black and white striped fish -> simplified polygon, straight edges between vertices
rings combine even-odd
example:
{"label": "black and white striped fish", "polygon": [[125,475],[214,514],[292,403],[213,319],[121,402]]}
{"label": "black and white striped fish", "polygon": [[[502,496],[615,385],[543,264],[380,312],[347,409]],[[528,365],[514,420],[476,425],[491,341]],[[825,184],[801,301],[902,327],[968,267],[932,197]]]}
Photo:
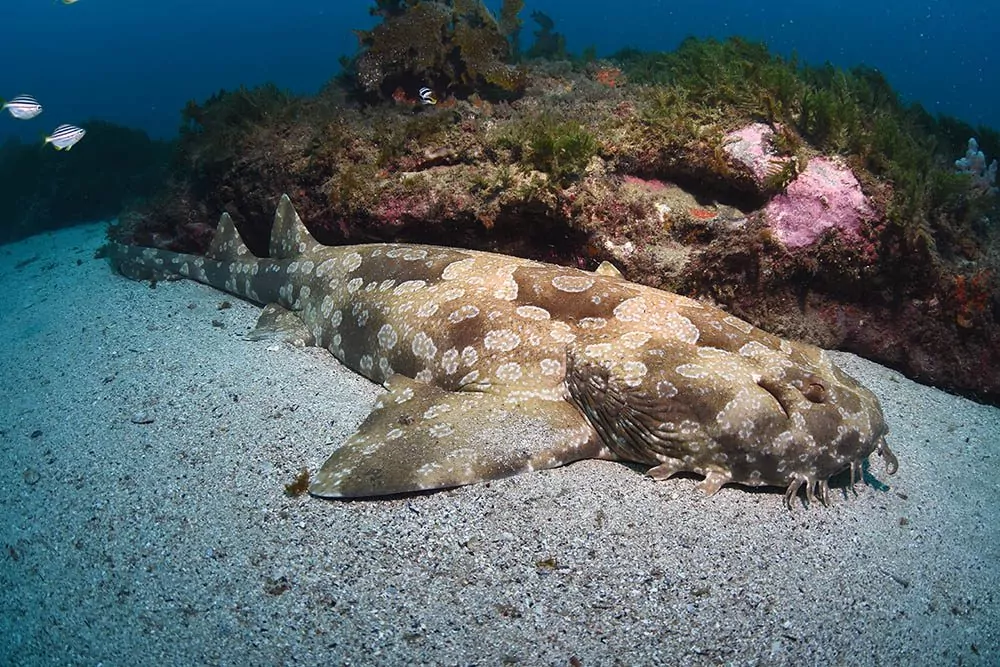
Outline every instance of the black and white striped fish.
{"label": "black and white striped fish", "polygon": [[422,87],[419,91],[419,96],[422,104],[427,105],[436,105],[438,101],[435,94],[432,89],[426,87]]}
{"label": "black and white striped fish", "polygon": [[6,110],[15,118],[25,120],[33,118],[39,115],[43,109],[40,103],[36,99],[29,95],[19,95],[8,101],[0,100],[0,110]]}
{"label": "black and white striped fish", "polygon": [[47,144],[51,143],[57,150],[69,150],[78,142],[82,139],[86,132],[83,128],[67,124],[57,126],[51,135],[45,138],[44,143]]}

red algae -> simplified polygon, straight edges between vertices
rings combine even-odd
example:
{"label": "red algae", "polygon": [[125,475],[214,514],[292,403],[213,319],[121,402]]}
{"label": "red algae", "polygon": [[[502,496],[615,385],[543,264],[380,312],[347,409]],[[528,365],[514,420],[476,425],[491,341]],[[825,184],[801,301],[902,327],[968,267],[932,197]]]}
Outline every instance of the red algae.
{"label": "red algae", "polygon": [[710,220],[716,218],[719,212],[713,210],[702,208],[692,208],[687,212],[694,218],[698,220]]}

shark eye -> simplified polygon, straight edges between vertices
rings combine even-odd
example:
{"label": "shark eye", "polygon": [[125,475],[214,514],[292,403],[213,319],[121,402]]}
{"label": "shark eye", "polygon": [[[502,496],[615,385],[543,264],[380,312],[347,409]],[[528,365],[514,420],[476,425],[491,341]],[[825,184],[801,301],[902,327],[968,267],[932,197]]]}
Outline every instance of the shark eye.
{"label": "shark eye", "polygon": [[816,403],[823,403],[826,401],[827,393],[825,386],[817,381],[813,381],[806,385],[802,392],[805,398],[811,402]]}

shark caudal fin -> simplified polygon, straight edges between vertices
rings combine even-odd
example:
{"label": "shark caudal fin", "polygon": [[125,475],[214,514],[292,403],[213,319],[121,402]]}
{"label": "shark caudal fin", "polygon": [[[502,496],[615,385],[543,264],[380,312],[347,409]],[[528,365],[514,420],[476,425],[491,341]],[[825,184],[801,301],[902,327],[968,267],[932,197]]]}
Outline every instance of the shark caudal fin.
{"label": "shark caudal fin", "polygon": [[[276,270],[276,265],[254,255],[245,243],[228,213],[222,213],[206,257],[173,252],[168,250],[111,243],[104,250],[115,269],[130,278],[156,280],[173,275],[183,276],[260,304],[277,303],[286,278],[283,271]],[[287,195],[283,195],[276,210],[271,234],[269,251],[273,260],[291,259],[312,251],[320,245],[306,229]],[[245,269],[254,264],[271,268],[249,271]]]}
{"label": "shark caudal fin", "polygon": [[586,458],[605,458],[601,443],[590,425],[569,402],[508,397],[489,393],[448,391],[395,374],[386,383],[389,393],[381,397],[358,431],[330,456],[315,477],[309,492],[316,496],[335,498],[368,497],[451,487],[507,477],[531,470],[552,468]]}

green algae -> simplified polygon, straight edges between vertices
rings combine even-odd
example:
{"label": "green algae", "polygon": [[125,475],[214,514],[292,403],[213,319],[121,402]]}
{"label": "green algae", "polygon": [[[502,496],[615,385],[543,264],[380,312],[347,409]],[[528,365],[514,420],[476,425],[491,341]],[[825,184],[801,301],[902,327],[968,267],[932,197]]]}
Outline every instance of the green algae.
{"label": "green algae", "polygon": [[548,175],[556,185],[564,186],[581,176],[592,158],[597,154],[600,145],[596,137],[578,120],[570,118],[562,119],[549,112],[513,121],[496,139],[496,148],[510,150],[514,158],[524,167],[542,172]]}
{"label": "green algae", "polygon": [[181,151],[201,164],[226,161],[233,158],[254,129],[277,122],[286,122],[294,118],[300,109],[301,100],[270,82],[251,88],[244,86],[228,91],[223,89],[211,96],[203,103],[189,101],[182,111],[182,122],[178,132]]}
{"label": "green algae", "polygon": [[552,176],[558,181],[562,183],[582,175],[590,160],[597,152],[599,145],[595,137],[576,120],[559,121],[548,115],[543,115],[530,125],[527,144],[531,163],[535,168]]}
{"label": "green algae", "polygon": [[[841,155],[878,177],[894,183],[888,215],[901,227],[927,226],[929,220],[949,219],[956,228],[969,228],[995,205],[995,197],[969,190],[968,178],[954,173],[953,160],[963,154],[968,137],[976,136],[986,154],[995,155],[1000,151],[1000,135],[988,128],[977,128],[945,116],[933,117],[918,104],[905,104],[879,71],[869,67],[841,69],[828,64],[817,66],[801,65],[795,57],[786,59],[771,54],[764,45],[735,38],[724,41],[688,38],[672,53],[650,53],[624,49],[613,56],[631,82],[647,86],[640,96],[640,117],[646,127],[656,130],[663,144],[677,146],[693,144],[713,125],[728,131],[751,121],[765,121],[777,129],[775,149],[804,158],[803,148]],[[784,186],[794,173],[780,169],[768,179],[767,188]],[[909,236],[927,234],[913,230]]]}

